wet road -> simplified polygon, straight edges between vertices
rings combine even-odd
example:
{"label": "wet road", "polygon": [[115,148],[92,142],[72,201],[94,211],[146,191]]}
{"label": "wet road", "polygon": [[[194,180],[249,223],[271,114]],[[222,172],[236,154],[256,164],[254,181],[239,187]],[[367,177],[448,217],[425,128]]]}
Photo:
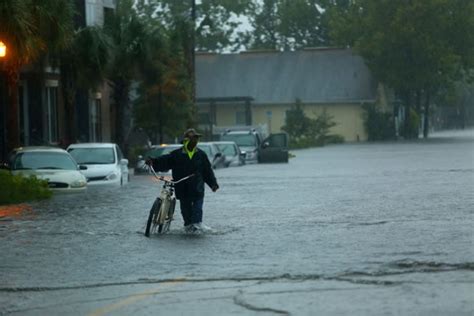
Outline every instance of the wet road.
{"label": "wet road", "polygon": [[149,176],[135,176],[127,187],[120,189],[94,189],[79,195],[57,195],[51,200],[20,207],[0,207],[0,313],[28,315],[46,314],[119,315],[163,313],[167,315],[280,314],[307,315],[315,314],[408,315],[474,315],[474,131],[442,133],[427,141],[385,144],[350,144],[298,151],[288,165],[253,165],[216,171],[221,190],[214,194],[208,190],[204,207],[204,221],[215,231],[201,236],[189,236],[182,233],[182,220],[178,215],[169,235],[144,238],[143,233],[148,211],[160,187]]}

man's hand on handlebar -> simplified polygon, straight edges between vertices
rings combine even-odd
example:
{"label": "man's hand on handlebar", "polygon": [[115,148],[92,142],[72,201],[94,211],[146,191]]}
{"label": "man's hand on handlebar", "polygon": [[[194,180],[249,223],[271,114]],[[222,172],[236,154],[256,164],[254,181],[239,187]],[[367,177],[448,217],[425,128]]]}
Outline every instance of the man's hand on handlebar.
{"label": "man's hand on handlebar", "polygon": [[145,161],[145,164],[148,166],[152,166],[153,164],[152,158],[148,157],[147,157]]}

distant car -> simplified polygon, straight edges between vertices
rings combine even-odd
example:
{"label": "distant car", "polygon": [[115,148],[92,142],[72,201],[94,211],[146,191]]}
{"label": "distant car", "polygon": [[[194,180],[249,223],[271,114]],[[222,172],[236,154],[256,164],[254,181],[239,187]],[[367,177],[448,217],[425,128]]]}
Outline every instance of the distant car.
{"label": "distant car", "polygon": [[216,169],[223,168],[227,167],[225,155],[221,152],[217,145],[211,142],[201,142],[203,143],[198,143],[198,148],[202,150],[207,154],[208,158],[211,163],[213,169]]}
{"label": "distant car", "polygon": [[78,164],[87,166],[87,170],[82,171],[87,179],[89,185],[107,185],[107,184],[120,186],[125,184],[129,181],[128,160],[124,158],[123,154],[118,145],[111,143],[81,143],[79,144],[73,144],[68,147],[67,150],[76,161]]}
{"label": "distant car", "polygon": [[148,158],[157,158],[165,154],[167,154],[174,150],[182,147],[182,145],[180,144],[164,144],[160,145],[155,145],[151,146],[151,148],[142,155],[138,156],[138,160],[137,163],[135,167],[135,172],[136,174],[141,173],[146,173],[148,172],[146,168],[144,168],[145,164],[145,160]]}
{"label": "distant car", "polygon": [[285,133],[276,133],[271,135],[263,141],[260,151],[259,162],[264,163],[288,163],[289,159],[288,142],[288,135]]}
{"label": "distant car", "polygon": [[221,135],[220,141],[232,141],[236,143],[242,151],[247,152],[245,157],[246,163],[258,163],[260,159],[260,153],[262,141],[262,135],[255,130],[241,131],[242,130],[234,131],[230,130]]}
{"label": "distant car", "polygon": [[225,141],[221,141],[217,142],[212,142],[217,145],[217,146],[225,156],[226,162],[227,167],[234,166],[241,166],[245,164],[245,159],[246,153],[240,150],[238,146],[235,142]]}
{"label": "distant car", "polygon": [[38,178],[48,181],[49,188],[55,191],[62,192],[80,192],[85,190],[87,185],[87,181],[85,177],[80,171],[80,169],[86,169],[85,165],[80,167],[67,151],[58,148],[50,147],[23,147],[13,150],[10,155],[10,159],[9,167],[12,174],[22,174],[26,176],[34,175]]}

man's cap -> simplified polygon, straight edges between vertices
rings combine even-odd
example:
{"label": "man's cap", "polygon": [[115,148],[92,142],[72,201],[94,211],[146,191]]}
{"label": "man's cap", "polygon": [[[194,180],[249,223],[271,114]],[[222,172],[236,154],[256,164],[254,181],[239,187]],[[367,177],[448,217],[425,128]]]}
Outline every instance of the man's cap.
{"label": "man's cap", "polygon": [[191,129],[186,130],[183,135],[183,138],[191,137],[195,136],[200,137],[203,135],[199,133],[193,128],[189,128]]}

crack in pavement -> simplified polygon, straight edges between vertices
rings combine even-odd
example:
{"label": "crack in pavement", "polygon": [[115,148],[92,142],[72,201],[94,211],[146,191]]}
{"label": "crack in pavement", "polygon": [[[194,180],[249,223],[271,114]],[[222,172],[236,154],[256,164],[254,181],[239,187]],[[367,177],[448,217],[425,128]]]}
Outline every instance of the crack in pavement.
{"label": "crack in pavement", "polygon": [[[241,277],[203,278],[199,278],[187,279],[180,281],[186,283],[222,282],[243,282],[248,281],[269,282],[281,280],[298,281],[324,280],[331,281],[337,281],[348,282],[356,284],[381,285],[389,286],[398,285],[406,283],[415,283],[417,282],[403,281],[375,280],[350,278],[343,276],[330,276],[326,277],[318,275],[296,275],[284,274],[282,275],[263,277]],[[175,281],[175,279],[139,279],[135,281],[114,282],[64,286],[48,286],[26,287],[0,287],[0,292],[35,292],[56,291],[67,290],[84,289],[106,287],[118,286],[135,285],[154,284],[166,283]]]}
{"label": "crack in pavement", "polygon": [[278,314],[287,315],[291,315],[288,311],[270,308],[268,307],[259,307],[251,304],[247,302],[243,299],[243,291],[239,290],[238,294],[233,297],[233,300],[235,304],[244,308],[251,311],[262,312],[270,312]]}
{"label": "crack in pavement", "polygon": [[[240,289],[246,287],[250,287],[256,284],[248,284],[250,285],[240,286],[214,287],[209,287],[196,289],[182,290],[170,290],[166,291],[164,290],[153,292],[148,293],[150,296],[167,294],[180,293],[188,293],[204,291],[221,290],[236,289]],[[40,310],[44,310],[49,308],[53,308],[58,307],[66,305],[62,303],[58,303],[54,304],[26,308],[20,309],[7,309],[3,311],[0,311],[0,315],[10,313],[20,313],[29,311]],[[76,301],[67,302],[68,305],[74,305],[92,303],[98,302],[118,300],[126,298],[131,295],[120,295],[118,296],[108,297],[93,299],[76,300]],[[211,298],[199,299],[200,300],[213,300],[223,298],[227,298],[232,299],[233,295],[227,295],[229,296],[215,297]],[[167,303],[161,303],[165,305]]]}

